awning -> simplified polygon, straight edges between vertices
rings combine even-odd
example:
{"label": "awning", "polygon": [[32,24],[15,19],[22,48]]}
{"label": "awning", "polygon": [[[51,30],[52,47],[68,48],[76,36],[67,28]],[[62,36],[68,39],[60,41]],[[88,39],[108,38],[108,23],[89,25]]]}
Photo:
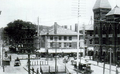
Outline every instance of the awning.
{"label": "awning", "polygon": [[45,48],[40,48],[41,49],[36,51],[38,52],[46,52]]}
{"label": "awning", "polygon": [[[48,52],[51,53],[56,53],[54,52],[59,53],[77,53],[77,49],[57,49],[55,52],[55,49],[48,49]],[[79,52],[83,52],[85,50],[81,49],[80,48]]]}
{"label": "awning", "polygon": [[90,50],[94,51],[94,47],[88,47],[87,50],[90,51]]}

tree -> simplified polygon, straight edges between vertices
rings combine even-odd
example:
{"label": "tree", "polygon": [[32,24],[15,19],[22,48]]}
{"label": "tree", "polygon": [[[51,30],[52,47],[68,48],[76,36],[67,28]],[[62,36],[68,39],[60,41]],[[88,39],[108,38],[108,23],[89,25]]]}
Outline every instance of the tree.
{"label": "tree", "polygon": [[[33,40],[33,39],[36,34],[36,25],[32,24],[31,22],[27,22],[20,20],[16,20],[13,22],[11,22],[6,25],[8,26],[4,28],[4,33],[3,31],[4,35],[6,35],[8,37],[9,41],[9,45],[16,47],[17,47],[20,45],[26,46],[25,45],[24,43],[28,44],[26,43],[31,42],[32,44]],[[29,37],[29,41],[26,41],[26,39],[28,39]]]}

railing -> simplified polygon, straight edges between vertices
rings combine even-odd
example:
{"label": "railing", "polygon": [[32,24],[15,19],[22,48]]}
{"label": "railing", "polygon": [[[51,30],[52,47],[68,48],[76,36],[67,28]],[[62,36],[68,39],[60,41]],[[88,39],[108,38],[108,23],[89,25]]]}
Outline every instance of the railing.
{"label": "railing", "polygon": [[48,61],[31,61],[30,65],[32,66],[39,65],[48,65]]}
{"label": "railing", "polygon": [[55,67],[51,66],[45,66],[47,67],[43,66],[41,68],[43,73],[51,73],[55,72],[59,73],[66,73],[66,71],[65,67],[57,66],[56,72],[55,69]]}

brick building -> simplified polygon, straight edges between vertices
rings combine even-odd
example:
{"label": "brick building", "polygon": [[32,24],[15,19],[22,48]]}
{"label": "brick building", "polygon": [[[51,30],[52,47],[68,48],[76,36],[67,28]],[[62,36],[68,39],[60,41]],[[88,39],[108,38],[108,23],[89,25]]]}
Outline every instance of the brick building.
{"label": "brick building", "polygon": [[120,37],[120,22],[119,24],[120,20],[120,8],[117,6],[115,6],[112,10],[110,5],[108,1],[109,0],[97,0],[93,8],[94,16],[94,49],[95,49],[94,53],[95,51],[94,56],[94,60],[98,58],[99,60],[103,60],[107,62],[109,62],[110,54],[109,56],[110,52],[110,49],[112,49],[111,54],[112,52],[111,60],[112,58],[112,63],[117,63],[118,61],[119,60],[120,60],[119,56],[120,52],[119,54],[120,50],[120,41],[119,43]]}

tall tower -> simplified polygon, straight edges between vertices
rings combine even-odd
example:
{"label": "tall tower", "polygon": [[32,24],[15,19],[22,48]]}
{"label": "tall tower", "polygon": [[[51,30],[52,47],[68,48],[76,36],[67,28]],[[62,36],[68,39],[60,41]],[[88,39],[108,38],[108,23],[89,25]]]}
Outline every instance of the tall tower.
{"label": "tall tower", "polygon": [[113,56],[111,58],[112,62],[116,64],[117,64],[118,61],[120,61],[120,56],[119,57],[118,53],[115,52],[119,52],[120,55],[120,46],[119,47],[120,43],[120,22],[119,24],[120,20],[120,9],[117,5],[112,9],[114,10],[112,10],[107,14],[106,15],[106,23],[108,27],[108,31],[107,35],[108,33],[108,38],[106,39],[110,39],[108,41],[110,46],[112,46],[108,48],[110,49],[111,48],[113,52],[112,51]]}
{"label": "tall tower", "polygon": [[109,0],[97,0],[93,8],[94,16],[94,46],[95,44],[94,49],[99,51],[97,52],[99,53],[97,53],[99,57],[98,57],[100,61],[102,59],[101,55],[102,57],[102,46],[103,42],[102,33],[102,27],[105,23],[105,17],[107,13],[111,10],[111,7],[108,1]]}

